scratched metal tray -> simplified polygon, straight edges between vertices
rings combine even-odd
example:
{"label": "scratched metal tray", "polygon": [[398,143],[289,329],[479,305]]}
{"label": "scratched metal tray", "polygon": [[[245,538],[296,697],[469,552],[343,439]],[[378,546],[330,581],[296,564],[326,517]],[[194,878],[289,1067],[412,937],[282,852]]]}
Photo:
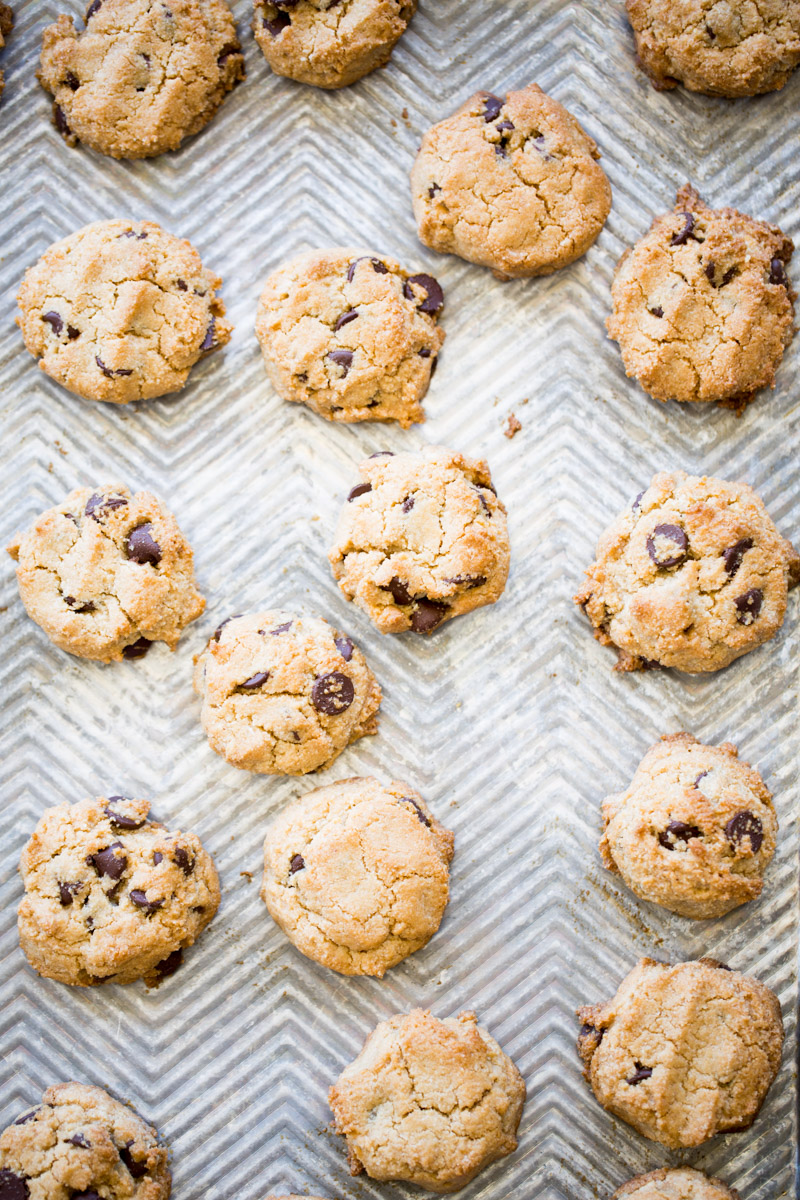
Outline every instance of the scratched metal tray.
{"label": "scratched metal tray", "polygon": [[[249,74],[207,130],[176,154],[129,165],[64,146],[48,123],[48,101],[34,81],[41,26],[79,0],[19,3],[3,60],[8,85],[0,109],[0,378],[3,540],[77,484],[119,478],[164,496],[192,541],[208,611],[172,655],[158,646],[141,662],[103,667],[60,654],[22,613],[9,560],[0,572],[1,817],[0,826],[0,1119],[4,1125],[55,1080],[74,1078],[107,1086],[153,1120],[171,1145],[178,1200],[261,1200],[269,1191],[376,1197],[405,1191],[348,1176],[342,1146],[330,1131],[326,1089],[379,1018],[421,1004],[442,1015],[473,1008],[522,1069],[529,1088],[518,1153],[479,1176],[467,1196],[603,1200],[632,1173],[679,1160],[602,1112],[583,1084],[573,1046],[576,1006],[607,997],[640,954],[677,959],[710,954],[756,974],[780,994],[788,1033],[784,1067],[755,1126],[683,1156],[740,1189],[744,1200],[775,1200],[794,1191],[797,898],[798,597],[792,599],[782,635],[720,674],[692,680],[667,673],[619,676],[571,602],[601,529],[657,469],[678,467],[749,480],[761,493],[784,534],[800,538],[798,347],[791,347],[776,386],[738,419],[726,411],[656,404],[626,379],[604,329],[613,264],[688,177],[710,202],[739,206],[800,235],[800,73],[780,94],[734,103],[654,90],[637,71],[620,1],[425,0],[389,66],[341,94],[323,94],[271,76],[251,38],[247,0],[235,3]],[[197,830],[216,859],[225,888],[222,910],[180,972],[153,993],[140,985],[76,991],[33,976],[16,944],[17,855],[44,807],[93,793],[128,793],[150,796],[163,819]],[[258,897],[262,834],[283,803],[318,783],[359,773],[408,779],[457,833],[450,908],[434,941],[381,981],[337,977],[296,954],[269,919]],[[123,408],[80,402],[39,373],[13,324],[15,291],[23,271],[49,243],[90,220],[121,215],[154,219],[193,241],[224,280],[223,294],[236,328],[230,347],[197,367],[186,390],[168,400]],[[498,284],[486,271],[426,252],[416,241],[406,177],[422,131],[479,87],[498,91],[533,80],[567,104],[598,142],[614,191],[613,213],[598,243],[580,263],[546,280]],[[446,289],[446,346],[427,401],[428,423],[405,433],[393,427],[332,425],[272,394],[252,331],[261,280],[282,260],[309,246],[357,241],[436,273]],[[447,625],[429,640],[383,638],[336,590],[325,559],[337,512],[361,456],[429,440],[487,456],[508,511],[513,553],[511,582],[500,604]],[[732,739],[765,772],[781,817],[780,845],[761,901],[715,922],[691,924],[635,900],[601,869],[596,848],[601,797],[625,784],[643,752],[663,732],[684,728],[709,741]],[[190,682],[192,656],[221,617],[253,605],[321,611],[359,640],[385,690],[379,736],[358,742],[321,778],[273,779],[234,771],[206,747]],[[502,431],[511,410],[523,426],[512,441]]]}

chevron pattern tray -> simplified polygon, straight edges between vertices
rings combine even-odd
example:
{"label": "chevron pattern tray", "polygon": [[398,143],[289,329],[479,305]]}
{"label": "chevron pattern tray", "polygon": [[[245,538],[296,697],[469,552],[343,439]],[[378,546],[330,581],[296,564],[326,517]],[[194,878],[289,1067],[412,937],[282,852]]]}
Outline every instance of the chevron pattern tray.
{"label": "chevron pattern tray", "polygon": [[[710,954],[756,974],[780,994],[789,1035],[783,1069],[753,1130],[716,1140],[683,1158],[739,1187],[744,1200],[776,1200],[793,1192],[796,1122],[793,1059],[797,966],[798,595],[779,638],[717,675],[693,679],[662,673],[620,677],[571,602],[601,529],[657,469],[677,467],[751,481],[786,535],[799,537],[797,339],[772,391],[744,413],[658,405],[627,380],[603,328],[614,262],[689,177],[707,199],[771,219],[800,241],[800,76],[778,94],[733,104],[679,92],[658,95],[637,70],[620,0],[425,0],[389,66],[341,94],[323,94],[271,76],[252,40],[248,0],[235,2],[249,74],[207,130],[177,154],[128,165],[65,147],[48,123],[48,99],[34,82],[41,26],[78,0],[24,0],[3,58],[8,83],[0,111],[0,378],[3,541],[74,486],[116,477],[164,496],[192,542],[208,612],[172,655],[158,646],[142,662],[101,667],[57,652],[22,612],[9,561],[0,573],[2,821],[0,825],[0,1120],[3,1126],[57,1079],[95,1081],[132,1102],[170,1141],[177,1200],[261,1200],[271,1191],[374,1198],[404,1191],[348,1177],[342,1146],[330,1131],[325,1091],[379,1018],[420,1004],[443,1016],[473,1008],[522,1069],[529,1088],[518,1153],[479,1176],[464,1196],[602,1200],[633,1173],[678,1160],[600,1111],[582,1080],[574,1048],[576,1006],[608,996],[639,955],[678,959]],[[33,976],[16,944],[17,856],[44,807],[110,792],[147,795],[162,818],[197,830],[216,859],[224,885],[223,908],[182,971],[152,993],[137,985],[79,992]],[[283,803],[321,781],[366,773],[409,780],[457,834],[451,904],[439,935],[383,981],[341,979],[297,955],[273,925],[258,897],[263,831]],[[192,240],[224,281],[223,294],[237,331],[229,348],[196,368],[186,391],[163,401],[121,408],[80,402],[39,373],[13,324],[15,291],[24,270],[51,242],[95,218],[149,218]],[[548,280],[499,284],[485,271],[429,254],[416,241],[406,177],[421,133],[479,86],[498,91],[534,80],[569,107],[599,143],[615,195],[608,227],[585,259]],[[358,241],[436,274],[445,286],[447,341],[421,427],[333,426],[270,392],[252,330],[261,280],[282,260],[308,246]],[[325,557],[339,505],[361,456],[425,439],[486,456],[509,512],[513,575],[501,604],[447,625],[429,640],[382,638],[336,590]],[[782,821],[779,849],[760,903],[697,927],[633,899],[601,870],[597,850],[600,799],[626,782],[645,749],[663,732],[684,728],[709,741],[732,739],[766,774]],[[207,748],[190,685],[191,658],[222,616],[253,606],[299,607],[325,614],[359,640],[385,690],[380,734],[351,748],[322,779],[261,779],[231,769]],[[511,409],[523,424],[512,442],[501,431]]]}

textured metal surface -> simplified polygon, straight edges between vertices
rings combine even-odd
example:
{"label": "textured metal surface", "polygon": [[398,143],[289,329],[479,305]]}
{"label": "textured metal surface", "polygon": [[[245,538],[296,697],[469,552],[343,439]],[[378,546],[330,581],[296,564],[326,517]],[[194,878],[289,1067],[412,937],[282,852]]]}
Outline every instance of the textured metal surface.
{"label": "textured metal surface", "polygon": [[[518,1154],[482,1174],[465,1195],[601,1199],[632,1173],[676,1159],[600,1111],[582,1081],[573,1048],[575,1006],[610,995],[639,954],[678,959],[709,953],[756,974],[780,993],[789,1034],[783,1070],[756,1125],[684,1156],[741,1189],[744,1200],[774,1200],[793,1191],[796,950],[797,595],[781,636],[720,674],[694,679],[663,673],[620,677],[570,602],[601,529],[658,468],[679,466],[752,482],[787,536],[799,537],[797,341],[777,384],[744,414],[654,403],[624,377],[616,349],[603,335],[613,263],[688,177],[707,199],[765,216],[800,236],[799,76],[780,94],[733,104],[680,93],[657,95],[636,70],[620,2],[424,0],[390,67],[342,94],[325,95],[270,76],[251,38],[246,0],[234,5],[246,47],[248,77],[205,132],[176,154],[132,165],[65,148],[48,123],[48,101],[34,81],[40,27],[69,3],[20,3],[4,58],[8,86],[0,110],[0,377],[3,540],[77,484],[116,478],[155,490],[170,504],[193,543],[208,611],[172,656],[161,646],[140,663],[103,667],[60,654],[22,613],[9,560],[0,573],[1,816],[0,829],[0,1117],[4,1125],[54,1080],[70,1077],[106,1085],[154,1121],[171,1144],[178,1200],[258,1200],[270,1191],[365,1197],[403,1191],[348,1177],[341,1145],[327,1129],[326,1089],[378,1019],[420,1003],[442,1016],[473,1007],[525,1073],[529,1090]],[[162,819],[197,830],[216,859],[224,885],[223,908],[182,971],[151,994],[141,985],[80,992],[34,977],[16,944],[17,855],[43,808],[64,799],[114,792],[148,795]],[[451,904],[439,936],[383,981],[341,979],[294,953],[257,898],[263,830],[284,802],[319,782],[365,772],[408,779],[457,833]],[[181,395],[122,409],[79,401],[40,374],[12,323],[17,280],[47,244],[93,218],[149,217],[193,241],[221,276],[236,334],[226,352],[202,363]],[[479,86],[497,91],[533,80],[567,104],[599,142],[615,194],[610,220],[597,245],[581,262],[548,280],[499,284],[479,269],[424,252],[415,239],[406,177],[421,132]],[[251,329],[261,281],[279,261],[311,245],[355,240],[435,272],[445,285],[447,344],[427,402],[428,424],[407,433],[378,426],[333,426],[271,394]],[[384,639],[336,591],[324,557],[340,503],[361,455],[425,439],[487,456],[509,513],[513,574],[501,604],[443,627],[432,640]],[[714,922],[693,925],[632,899],[603,872],[598,861],[599,800],[625,783],[649,743],[680,727],[708,740],[734,739],[774,790],[783,829],[762,901]],[[380,735],[352,747],[326,775],[300,780],[256,778],[228,767],[206,747],[190,685],[191,657],[222,616],[252,606],[299,607],[327,615],[357,638],[385,689]],[[500,422],[513,407],[524,427],[510,442]]]}

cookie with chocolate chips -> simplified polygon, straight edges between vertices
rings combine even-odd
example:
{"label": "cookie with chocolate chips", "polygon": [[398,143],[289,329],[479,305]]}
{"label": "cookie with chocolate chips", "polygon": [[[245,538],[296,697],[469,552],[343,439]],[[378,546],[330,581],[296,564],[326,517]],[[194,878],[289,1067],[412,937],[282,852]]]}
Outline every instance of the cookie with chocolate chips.
{"label": "cookie with chocolate chips", "polygon": [[59,505],[41,514],[31,529],[16,536],[6,550],[18,563],[16,572],[21,599],[29,616],[40,626],[55,645],[75,655],[104,662],[143,658],[153,641],[161,641],[174,649],[186,625],[202,614],[206,602],[196,589],[192,551],[172,513],[150,492],[131,493],[123,484],[109,484],[95,488],[77,488]]}
{"label": "cookie with chocolate chips", "polygon": [[596,144],[562,105],[533,84],[502,97],[479,91],[451,116],[434,126],[424,135],[411,175],[412,200],[420,238],[430,248],[491,268],[499,279],[547,275],[581,258],[598,237],[611,207],[611,188],[597,160],[600,156]]}
{"label": "cookie with chocolate chips", "polygon": [[789,589],[800,583],[800,557],[789,542],[780,535],[759,497],[748,485],[676,472],[660,473],[600,537],[594,562],[587,570],[588,581],[574,600],[584,609],[600,642],[618,649],[617,669],[626,671],[661,666],[694,673],[718,670],[773,637],[783,624]]}
{"label": "cookie with chocolate chips", "polygon": [[195,662],[194,686],[202,701],[201,720],[212,749],[234,766],[263,774],[300,775],[329,766],[351,742],[377,731],[377,716],[382,692],[361,651],[346,636],[335,631],[325,620],[279,611],[268,611],[230,617],[220,624]]}
{"label": "cookie with chocolate chips", "polygon": [[612,1200],[741,1200],[739,1194],[719,1180],[690,1167],[659,1168],[629,1180],[614,1193]]}
{"label": "cookie with chocolate chips", "polygon": [[[14,23],[14,15],[12,9],[4,3],[0,3],[0,50],[5,46],[5,39],[12,30]],[[4,88],[4,79],[3,72],[0,70],[0,94],[1,96]]]}
{"label": "cookie with chocolate chips", "polygon": [[696,1146],[719,1133],[748,1129],[754,1121],[780,1066],[783,1037],[781,1010],[777,997],[762,983],[709,958],[672,965],[643,958],[624,980],[612,1001],[579,1009],[578,1017],[582,1024],[578,1045],[587,1080],[601,1105],[645,1136],[671,1149]]}
{"label": "cookie with chocolate chips", "polygon": [[0,1196],[5,1200],[64,1200],[86,1200],[168,1200],[171,1190],[171,1177],[167,1162],[167,1151],[156,1132],[131,1107],[116,1100],[100,1087],[71,1082],[48,1087],[37,1106],[24,1113],[0,1134]]}
{"label": "cookie with chocolate chips", "polygon": [[656,219],[647,234],[624,254],[616,270],[612,288],[613,313],[606,322],[610,337],[618,342],[627,375],[636,379],[648,394],[661,401],[714,402],[741,412],[760,388],[774,387],[775,373],[792,338],[795,294],[786,271],[795,247],[778,227],[745,215],[732,208],[711,209],[688,183],[678,191],[674,211]]}
{"label": "cookie with chocolate chips", "polygon": [[224,319],[225,307],[217,292],[222,280],[204,268],[194,247],[149,221],[110,220],[90,224],[51,246],[26,273],[17,297],[20,310],[17,320],[29,352],[38,359],[40,368],[64,387],[86,399],[122,404],[162,396],[182,389],[195,362],[230,341],[231,325]]}
{"label": "cookie with chocolate chips", "polygon": [[447,620],[498,600],[504,589],[508,573],[510,552],[505,508],[496,496],[487,464],[439,446],[427,446],[418,452],[373,454],[359,465],[361,480],[350,491],[340,515],[334,543],[329,555],[334,575],[344,595],[364,610],[382,633],[429,633]]}
{"label": "cookie with chocolate chips", "polygon": [[728,742],[718,746],[704,745],[687,732],[664,736],[645,756],[625,792],[607,797],[602,806],[604,827],[599,849],[606,869],[618,874],[637,895],[692,920],[720,917],[732,909],[759,896],[763,887],[763,875],[773,856],[778,825],[771,795],[757,770],[739,759],[736,747]]}
{"label": "cookie with chocolate chips", "polygon": [[177,149],[183,139],[198,132],[212,119],[226,95],[245,75],[244,61],[232,14],[223,0],[92,0],[87,9],[85,30],[75,30],[72,17],[64,15],[43,30],[39,81],[53,96],[53,123],[69,145],[83,144],[113,158],[138,159]]}
{"label": "cookie with chocolate chips", "polygon": [[270,381],[284,400],[304,403],[325,418],[338,421],[396,420],[403,428],[425,419],[421,401],[427,390],[445,336],[437,321],[445,301],[441,287],[431,275],[406,271],[395,259],[345,247],[307,252],[278,269],[267,280],[259,302],[256,330]]}

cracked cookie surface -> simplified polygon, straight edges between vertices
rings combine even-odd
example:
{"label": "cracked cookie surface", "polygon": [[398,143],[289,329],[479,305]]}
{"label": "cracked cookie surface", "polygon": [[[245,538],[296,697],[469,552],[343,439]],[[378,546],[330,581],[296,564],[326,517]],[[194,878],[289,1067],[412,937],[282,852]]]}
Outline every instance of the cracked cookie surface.
{"label": "cracked cookie surface", "polygon": [[230,341],[231,325],[224,319],[225,305],[216,293],[222,280],[203,267],[198,253],[189,242],[173,236],[154,223],[120,219],[93,223],[49,247],[39,261],[27,271],[17,297],[21,315],[17,319],[28,350],[52,379],[85,399],[118,403],[150,399],[182,389],[196,361]]}
{"label": "cracked cookie surface", "polygon": [[688,183],[678,191],[674,211],[656,219],[647,234],[624,254],[617,267],[612,286],[613,313],[606,323],[610,337],[618,342],[627,375],[636,379],[648,394],[661,401],[715,402],[741,412],[761,387],[774,386],[775,373],[792,338],[795,295],[785,270],[795,247],[778,227],[752,218],[730,208],[710,209]]}
{"label": "cracked cookie surface", "polygon": [[216,913],[221,898],[216,868],[195,834],[169,830],[149,817],[149,801],[113,796],[60,805],[45,811],[23,851],[19,867],[26,893],[17,912],[21,947],[35,970],[44,977],[77,986],[132,982],[142,977],[151,986],[175,971],[182,961],[182,950],[192,945]]}
{"label": "cracked cookie surface", "polygon": [[138,159],[177,149],[184,138],[198,132],[211,120],[226,95],[244,76],[244,62],[232,14],[223,0],[93,0],[88,6],[85,31],[76,31],[72,17],[62,15],[43,31],[39,81],[54,96],[53,121],[69,146],[81,143],[113,158]]}
{"label": "cracked cookie surface", "polygon": [[691,91],[732,98],[756,95],[782,88],[800,61],[800,2],[796,0],[627,0],[627,10],[634,33],[639,64],[658,89],[671,89],[681,83]]}
{"label": "cracked cookie surface", "polygon": [[29,616],[40,626],[55,645],[77,656],[106,662],[144,657],[153,641],[162,641],[174,650],[185,626],[202,614],[206,602],[196,589],[193,568],[193,553],[171,512],[150,492],[133,493],[119,483],[73,490],[61,504],[41,514],[30,530],[18,535],[6,549],[18,564],[16,572],[21,599]]}
{"label": "cracked cookie surface", "polygon": [[283,400],[304,403],[326,419],[350,422],[365,420],[396,420],[404,428],[425,418],[420,402],[427,391],[445,335],[436,322],[445,300],[439,284],[431,275],[408,273],[395,260],[357,249],[344,247],[307,252],[278,269],[268,278],[259,302],[256,330],[269,379]]}
{"label": "cracked cookie surface", "polygon": [[321,964],[346,975],[384,976],[385,971],[425,945],[439,928],[449,896],[449,864],[453,855],[453,834],[438,823],[419,793],[399,781],[383,785],[373,778],[351,778],[313,791],[289,804],[269,830],[264,847],[264,873],[261,895],[272,917],[301,952]]}
{"label": "cracked cookie surface", "polygon": [[656,474],[651,483],[599,538],[595,561],[586,571],[589,580],[575,599],[590,618],[597,640],[618,650],[618,671],[663,666],[694,673],[718,670],[773,637],[781,627],[786,610],[788,589],[800,582],[800,558],[790,543],[779,534],[759,497],[748,485],[678,472]]}
{"label": "cracked cookie surface", "polygon": [[373,1179],[408,1181],[435,1192],[454,1192],[468,1183],[485,1167],[517,1149],[516,1133],[525,1099],[525,1083],[516,1067],[493,1038],[478,1025],[474,1013],[463,1012],[456,1018],[437,1019],[429,1012],[416,1009],[381,1022],[369,1036],[357,1058],[347,1066],[328,1094],[337,1129],[346,1139],[352,1174],[364,1171]]}
{"label": "cracked cookie surface", "polygon": [[328,556],[342,592],[366,612],[382,633],[430,633],[444,621],[496,601],[503,592],[508,574],[510,553],[505,508],[496,496],[487,464],[438,446],[427,446],[420,451],[395,454],[380,452],[358,465],[362,482],[353,487],[340,514],[334,545]]}
{"label": "cracked cookie surface", "polygon": [[253,32],[268,64],[276,74],[325,89],[335,89],[349,85],[388,62],[395,44],[405,31],[416,9],[416,0],[255,0]]}
{"label": "cracked cookie surface", "polygon": [[40,1104],[22,1115],[0,1135],[0,1193],[8,1200],[62,1200],[67,1196],[82,1200],[167,1200],[172,1189],[166,1149],[159,1141],[157,1132],[129,1107],[119,1102],[99,1087],[72,1082],[53,1085],[45,1091]]}
{"label": "cracked cookie surface", "polygon": [[658,1169],[635,1177],[627,1182],[614,1193],[612,1200],[624,1200],[629,1197],[639,1200],[740,1200],[739,1194],[719,1180],[690,1167]]}
{"label": "cracked cookie surface", "polygon": [[710,958],[672,965],[643,958],[627,976],[610,1002],[582,1008],[577,1012],[582,1025],[578,1048],[589,1084],[600,1104],[645,1136],[672,1149],[696,1146],[719,1133],[746,1129],[753,1123],[780,1065],[783,1040],[781,1010],[776,996],[758,980],[730,969]]}
{"label": "cracked cookie surface", "polygon": [[280,611],[267,611],[230,617],[220,625],[196,660],[194,687],[202,699],[201,721],[212,749],[235,767],[265,774],[301,775],[330,765],[350,743],[377,731],[377,716],[382,692],[364,657],[352,641],[321,619]]}
{"label": "cracked cookie surface", "polygon": [[602,805],[604,829],[599,848],[606,868],[620,875],[635,894],[687,918],[702,919],[718,917],[761,894],[764,873],[773,856],[778,825],[771,795],[757,770],[739,759],[736,747],[728,742],[718,746],[704,745],[688,733],[669,734],[647,752],[625,792],[608,797]]}
{"label": "cracked cookie surface", "polygon": [[597,160],[600,156],[595,143],[563,106],[532,84],[503,98],[479,91],[456,112],[426,132],[411,173],[412,200],[420,239],[429,247],[493,269],[499,278],[548,275],[580,258],[597,239],[611,208],[611,188]]}

